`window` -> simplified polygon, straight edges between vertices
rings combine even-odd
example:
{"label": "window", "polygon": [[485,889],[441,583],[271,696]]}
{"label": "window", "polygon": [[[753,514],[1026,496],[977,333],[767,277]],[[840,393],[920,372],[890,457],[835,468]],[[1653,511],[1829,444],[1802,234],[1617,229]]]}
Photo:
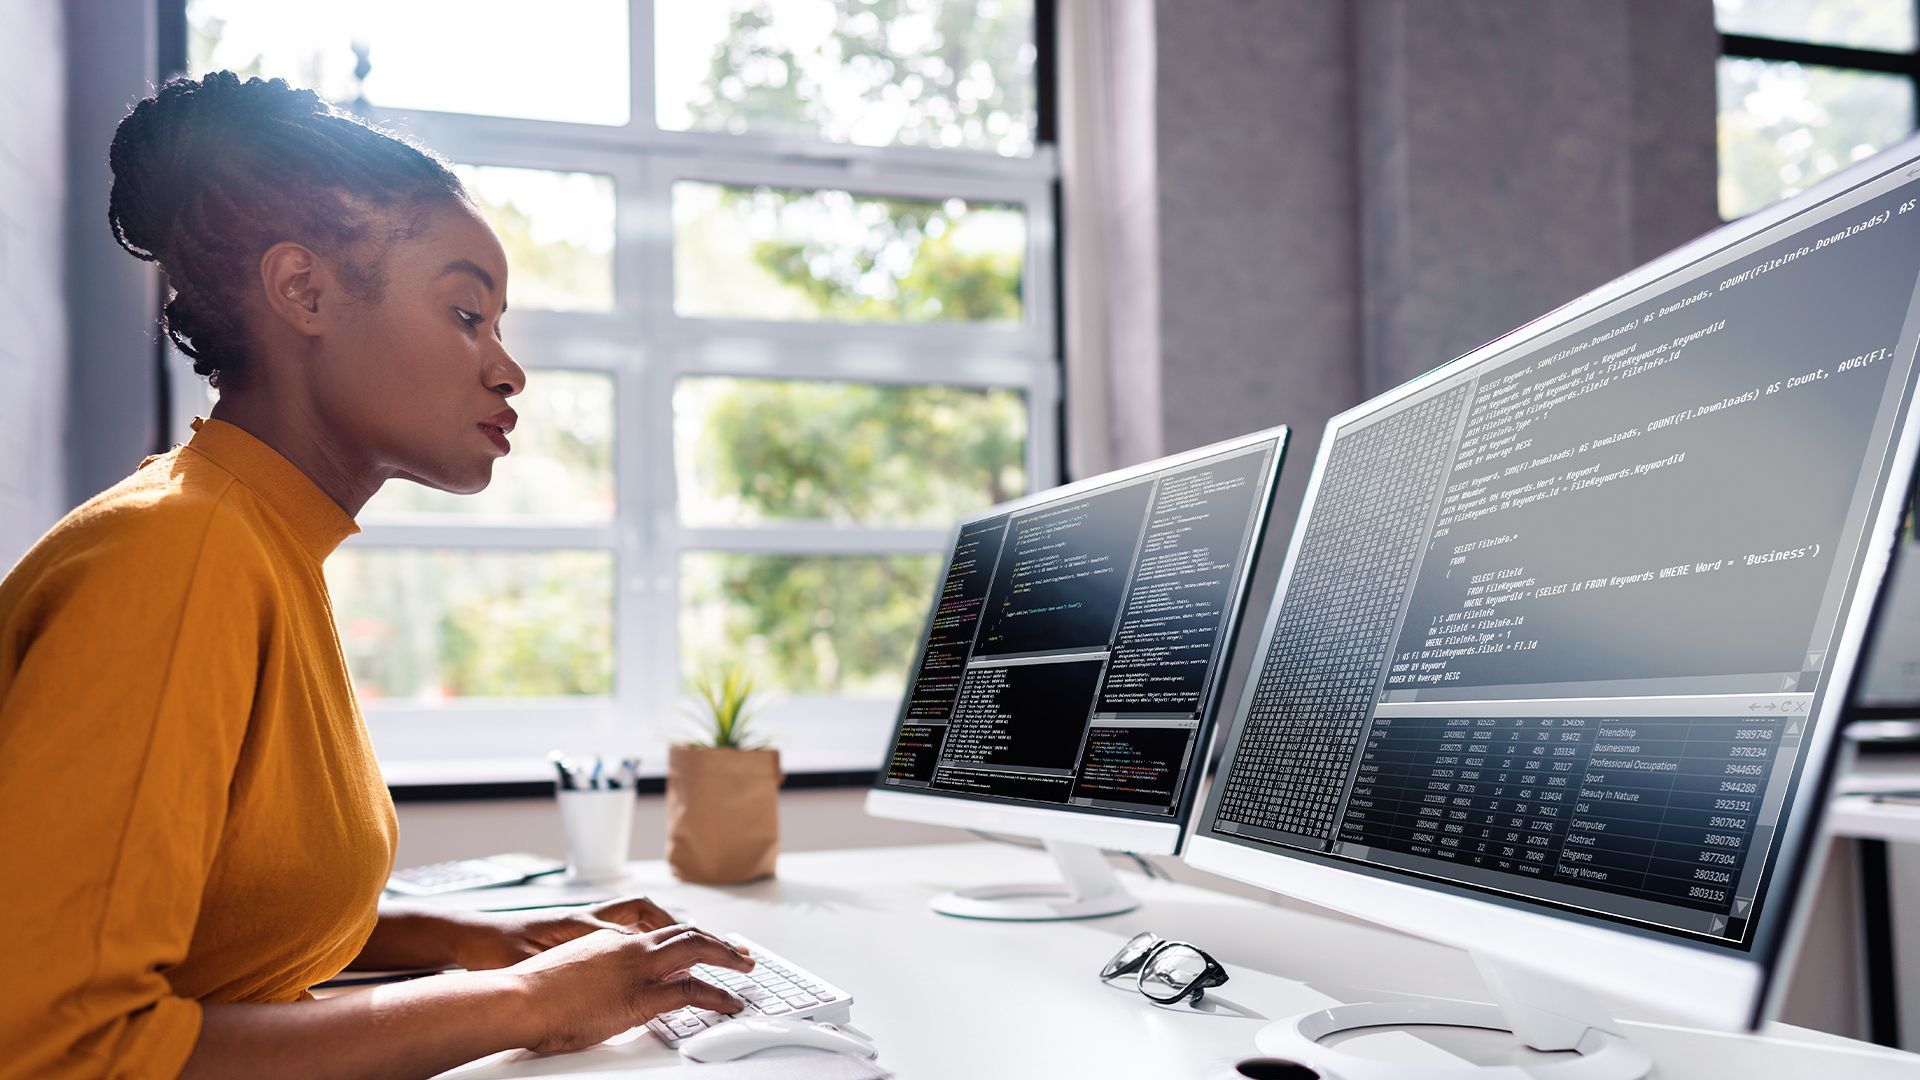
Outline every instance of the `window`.
{"label": "window", "polygon": [[[771,693],[760,719],[791,771],[871,769],[880,761],[953,517],[1058,481],[1054,155],[1043,133],[1037,0],[570,0],[563,16],[503,0],[472,0],[453,21],[374,0],[348,0],[291,18],[272,0],[184,0],[188,68],[287,77],[449,156],[508,250],[513,276],[508,344],[530,374],[513,447],[486,493],[462,498],[393,482],[361,514],[362,530],[327,565],[344,647],[382,761],[392,780],[542,778],[547,749],[637,751],[658,772],[688,675],[740,658]],[[176,425],[205,410],[209,394],[182,359],[175,367]]]}
{"label": "window", "polygon": [[1916,126],[1916,101],[1920,99],[1920,54],[1916,45],[1916,0],[1714,0],[1722,46],[1718,70],[1719,205],[1722,218],[1734,219],[1799,190],[1906,137]]}

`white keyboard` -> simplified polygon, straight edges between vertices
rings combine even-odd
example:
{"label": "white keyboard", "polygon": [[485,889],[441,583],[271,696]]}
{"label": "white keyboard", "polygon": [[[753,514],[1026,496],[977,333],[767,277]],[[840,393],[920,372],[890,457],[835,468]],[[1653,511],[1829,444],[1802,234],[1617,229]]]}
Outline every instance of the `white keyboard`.
{"label": "white keyboard", "polygon": [[567,864],[559,860],[521,853],[511,853],[480,858],[448,861],[393,871],[387,886],[388,892],[409,896],[430,896],[473,889],[519,884],[564,870]]}
{"label": "white keyboard", "polygon": [[731,991],[745,1002],[744,1010],[735,1015],[688,1007],[661,1014],[645,1025],[668,1047],[709,1028],[737,1018],[770,1017],[804,1019],[837,1023],[849,1023],[853,996],[787,961],[758,944],[734,933],[726,937],[731,943],[746,947],[756,963],[751,973],[702,964],[691,969],[694,975]]}

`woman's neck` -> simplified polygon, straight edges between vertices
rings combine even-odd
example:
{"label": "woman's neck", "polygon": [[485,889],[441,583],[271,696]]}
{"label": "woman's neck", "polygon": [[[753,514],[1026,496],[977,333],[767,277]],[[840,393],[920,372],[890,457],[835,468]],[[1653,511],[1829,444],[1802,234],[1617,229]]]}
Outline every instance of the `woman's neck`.
{"label": "woman's neck", "polygon": [[273,449],[303,473],[350,516],[356,516],[381,485],[383,479],[358,466],[328,438],[326,429],[312,411],[270,393],[224,392],[211,413],[211,418],[235,425]]}

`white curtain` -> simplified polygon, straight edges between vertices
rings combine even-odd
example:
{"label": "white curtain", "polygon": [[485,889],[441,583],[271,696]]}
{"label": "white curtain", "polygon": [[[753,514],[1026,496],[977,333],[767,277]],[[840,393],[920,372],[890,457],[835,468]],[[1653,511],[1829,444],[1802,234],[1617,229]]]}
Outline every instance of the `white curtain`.
{"label": "white curtain", "polygon": [[1152,0],[1059,0],[1059,108],[1062,191],[1067,469],[1076,479],[1162,454],[1154,61]]}

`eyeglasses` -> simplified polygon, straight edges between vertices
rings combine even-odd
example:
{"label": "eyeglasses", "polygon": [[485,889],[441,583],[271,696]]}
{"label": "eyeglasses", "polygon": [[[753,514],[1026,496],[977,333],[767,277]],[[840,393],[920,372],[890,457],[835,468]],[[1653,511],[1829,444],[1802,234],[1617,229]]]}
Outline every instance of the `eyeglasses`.
{"label": "eyeglasses", "polygon": [[1189,997],[1198,1002],[1206,989],[1224,984],[1229,979],[1226,970],[1209,955],[1190,943],[1166,940],[1150,932],[1142,932],[1127,941],[1104,966],[1100,976],[1104,981],[1137,972],[1137,987],[1142,994],[1158,1004],[1174,1004]]}

